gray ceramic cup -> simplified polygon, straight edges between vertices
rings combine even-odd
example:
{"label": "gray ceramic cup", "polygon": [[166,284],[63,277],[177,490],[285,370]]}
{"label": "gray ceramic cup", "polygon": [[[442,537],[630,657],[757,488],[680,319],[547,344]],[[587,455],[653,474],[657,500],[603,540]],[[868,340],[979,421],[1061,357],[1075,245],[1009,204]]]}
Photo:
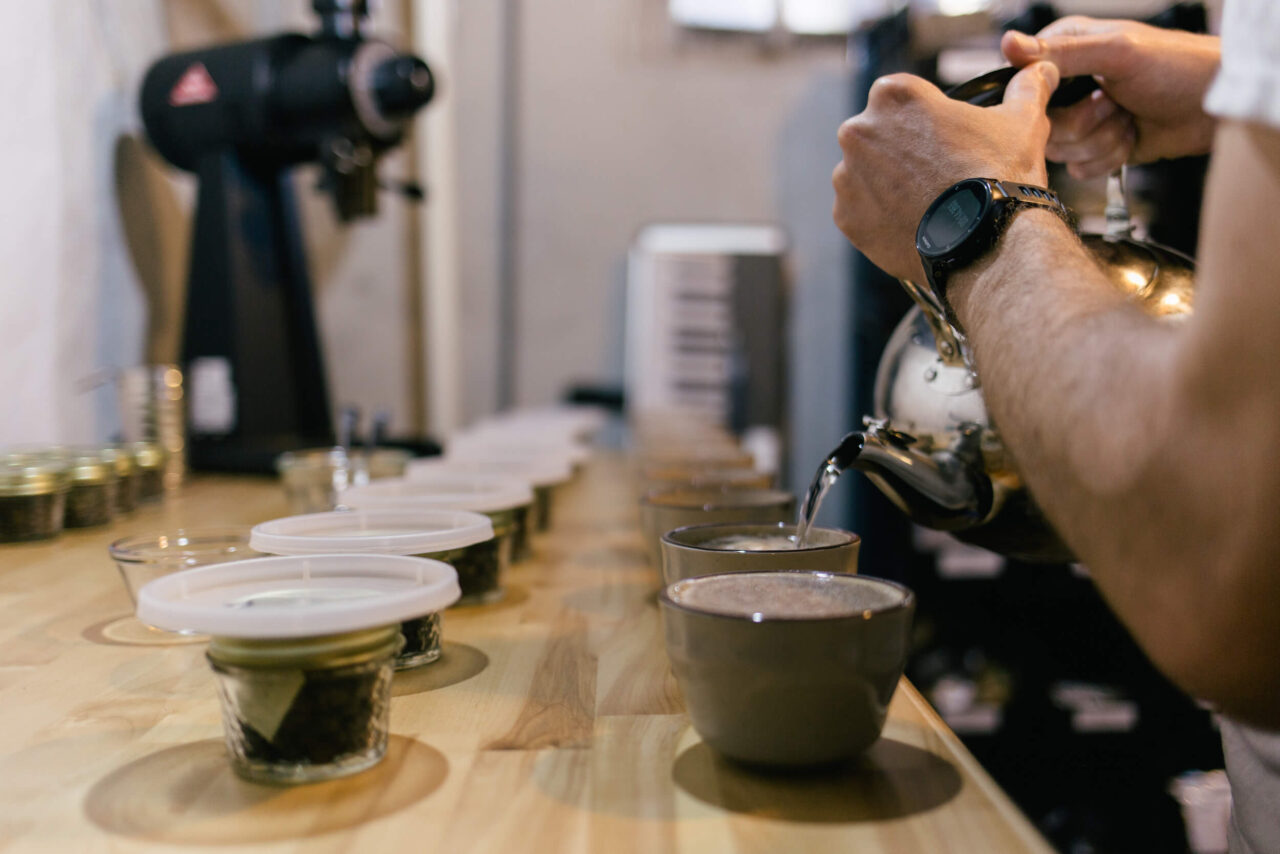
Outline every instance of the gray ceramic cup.
{"label": "gray ceramic cup", "polygon": [[640,493],[682,487],[702,488],[769,489],[775,486],[776,479],[773,473],[749,468],[706,467],[693,464],[672,463],[644,466],[639,473]]}
{"label": "gray ceramic cup", "polygon": [[790,493],[773,489],[752,489],[676,487],[647,493],[640,499],[642,532],[654,566],[661,566],[660,538],[668,531],[691,525],[721,522],[784,522],[795,518],[795,497]]}
{"label": "gray ceramic cup", "polygon": [[811,528],[802,549],[780,542],[784,540],[794,543],[797,525],[788,523],[720,523],[682,527],[667,532],[661,536],[663,583],[671,584],[682,579],[725,572],[803,569],[839,573],[856,573],[861,539],[857,534],[835,528]]}
{"label": "gray ceramic cup", "polygon": [[865,576],[801,571],[729,573],[686,579],[668,586],[660,596],[665,626],[666,649],[694,727],[706,744],[729,759],[752,765],[783,767],[819,766],[844,761],[859,755],[878,739],[909,651],[909,635],[915,604],[914,593],[895,583]]}

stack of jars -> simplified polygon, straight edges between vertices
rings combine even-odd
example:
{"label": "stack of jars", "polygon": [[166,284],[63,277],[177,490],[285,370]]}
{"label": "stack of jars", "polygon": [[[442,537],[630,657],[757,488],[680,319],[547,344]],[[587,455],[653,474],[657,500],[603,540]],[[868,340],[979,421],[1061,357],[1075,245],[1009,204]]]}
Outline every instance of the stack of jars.
{"label": "stack of jars", "polygon": [[162,497],[164,490],[164,469],[168,455],[159,445],[149,442],[87,447],[59,446],[14,449],[0,454],[0,543],[54,538],[65,529],[108,524],[119,515],[130,513],[142,502]]}
{"label": "stack of jars", "polygon": [[235,546],[242,558],[228,561],[228,548],[196,553],[197,531],[145,539],[150,546],[179,544],[182,560],[217,560],[217,564],[167,574],[146,584],[137,592],[137,616],[153,628],[210,635],[207,657],[218,679],[227,748],[234,771],[251,781],[304,782],[351,774],[375,764],[386,751],[394,674],[436,666],[450,654],[443,639],[445,611],[454,607],[489,608],[503,598],[508,568],[536,553],[535,533],[551,523],[554,494],[588,453],[580,440],[598,427],[598,415],[567,409],[510,415],[478,425],[451,441],[444,457],[413,462],[403,452],[382,448],[359,450],[341,447],[292,452],[276,461],[294,515],[260,523]]}

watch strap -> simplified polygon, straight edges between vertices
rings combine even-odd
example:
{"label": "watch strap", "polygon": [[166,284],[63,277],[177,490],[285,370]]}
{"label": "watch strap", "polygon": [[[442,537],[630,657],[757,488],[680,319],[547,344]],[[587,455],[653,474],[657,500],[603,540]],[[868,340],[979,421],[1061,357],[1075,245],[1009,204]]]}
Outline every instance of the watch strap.
{"label": "watch strap", "polygon": [[[946,284],[950,274],[982,257],[998,240],[1015,212],[1026,208],[1039,207],[1053,212],[1074,229],[1071,214],[1055,192],[1050,189],[1027,183],[1004,181],[988,178],[980,178],[991,190],[994,220],[983,233],[984,245],[973,247],[963,254],[954,254],[944,258],[932,258],[921,255],[929,286],[937,304],[948,323],[963,334],[963,329],[946,295]],[[959,185],[954,185],[939,194],[939,198],[953,191]]]}

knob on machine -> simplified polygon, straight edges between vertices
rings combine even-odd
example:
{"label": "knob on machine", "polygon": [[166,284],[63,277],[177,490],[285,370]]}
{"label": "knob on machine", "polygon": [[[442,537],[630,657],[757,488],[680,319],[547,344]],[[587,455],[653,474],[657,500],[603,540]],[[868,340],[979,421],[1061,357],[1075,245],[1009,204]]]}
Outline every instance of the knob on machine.
{"label": "knob on machine", "polygon": [[306,445],[333,443],[333,428],[290,169],[301,163],[321,164],[321,188],[331,196],[337,216],[344,222],[376,214],[379,157],[400,142],[407,123],[432,97],[435,81],[425,62],[362,34],[367,0],[312,0],[322,26],[315,35],[286,34],[175,54],[160,59],[148,70],[141,90],[141,111],[149,141],[171,164],[197,175],[199,186],[189,268],[182,361],[188,373],[190,460],[196,468],[267,472],[277,452]]}

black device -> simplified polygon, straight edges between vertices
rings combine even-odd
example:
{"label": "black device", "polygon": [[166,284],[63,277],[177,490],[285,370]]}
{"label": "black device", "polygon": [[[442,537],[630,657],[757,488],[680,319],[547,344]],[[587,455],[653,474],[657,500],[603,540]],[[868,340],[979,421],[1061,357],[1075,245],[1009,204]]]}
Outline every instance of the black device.
{"label": "black device", "polygon": [[1039,207],[1050,210],[1069,222],[1071,217],[1054,191],[1034,185],[983,178],[970,178],[958,182],[947,188],[934,200],[921,218],[916,235],[916,248],[921,258],[931,291],[946,313],[949,322],[961,329],[945,293],[946,281],[950,273],[977,260],[995,244],[1014,211],[1024,207]]}
{"label": "black device", "polygon": [[[311,299],[311,288],[290,172],[295,165],[317,162],[323,167],[320,186],[332,196],[338,218],[345,222],[376,213],[378,157],[401,141],[406,123],[434,94],[434,78],[424,61],[362,34],[367,0],[312,0],[322,26],[314,36],[291,33],[170,55],[151,65],[141,86],[141,111],[149,142],[172,164],[197,175],[199,186],[191,250],[181,362],[188,375],[189,460],[194,468],[239,471],[269,471],[278,452],[335,441],[332,418]],[[408,196],[421,198],[421,191],[411,186],[401,188]]]}

